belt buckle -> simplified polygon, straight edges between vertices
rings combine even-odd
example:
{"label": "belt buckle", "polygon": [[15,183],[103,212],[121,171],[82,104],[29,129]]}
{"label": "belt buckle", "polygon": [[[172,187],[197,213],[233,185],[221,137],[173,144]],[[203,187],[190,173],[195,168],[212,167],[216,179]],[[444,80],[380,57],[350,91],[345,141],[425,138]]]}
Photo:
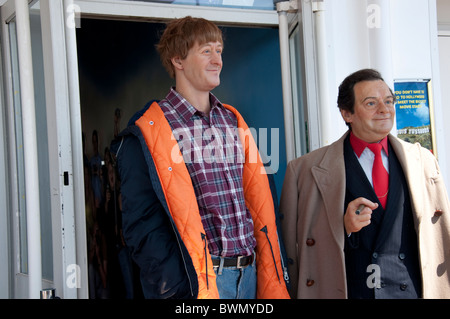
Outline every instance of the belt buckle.
{"label": "belt buckle", "polygon": [[238,256],[237,259],[237,266],[236,264],[237,269],[245,268],[241,265],[241,259],[245,257],[246,256]]}

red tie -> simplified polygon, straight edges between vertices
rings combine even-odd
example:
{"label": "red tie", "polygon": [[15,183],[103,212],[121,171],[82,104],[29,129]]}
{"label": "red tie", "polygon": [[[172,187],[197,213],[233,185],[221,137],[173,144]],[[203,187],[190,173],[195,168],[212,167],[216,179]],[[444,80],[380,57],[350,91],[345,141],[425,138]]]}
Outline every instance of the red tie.
{"label": "red tie", "polygon": [[385,168],[382,161],[381,151],[382,145],[379,143],[368,144],[369,149],[375,154],[374,162],[372,170],[372,174],[373,184],[374,190],[381,204],[384,209],[386,207],[387,197],[388,191],[389,177],[388,173]]}

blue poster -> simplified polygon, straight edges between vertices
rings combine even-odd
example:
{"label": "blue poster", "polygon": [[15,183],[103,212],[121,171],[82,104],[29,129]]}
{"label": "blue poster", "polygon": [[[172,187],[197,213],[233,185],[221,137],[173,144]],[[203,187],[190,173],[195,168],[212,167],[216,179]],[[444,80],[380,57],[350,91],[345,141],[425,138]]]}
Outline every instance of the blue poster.
{"label": "blue poster", "polygon": [[426,81],[420,81],[416,82],[395,82],[394,87],[396,99],[396,113],[397,133],[398,137],[408,142],[413,143],[417,142],[427,149],[432,150],[432,141],[429,104],[428,87]]}

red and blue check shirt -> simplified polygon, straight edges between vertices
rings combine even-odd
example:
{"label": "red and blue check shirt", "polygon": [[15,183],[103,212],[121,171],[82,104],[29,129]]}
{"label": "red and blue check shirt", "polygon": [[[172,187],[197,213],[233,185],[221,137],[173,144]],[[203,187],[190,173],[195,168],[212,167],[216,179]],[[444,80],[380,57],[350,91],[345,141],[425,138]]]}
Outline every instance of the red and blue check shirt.
{"label": "red and blue check shirt", "polygon": [[173,134],[178,143],[191,178],[197,200],[210,254],[222,257],[247,256],[253,253],[256,243],[253,232],[253,221],[245,203],[243,187],[243,170],[244,156],[237,128],[237,120],[234,114],[225,108],[214,95],[210,93],[211,110],[209,116],[199,111],[178,93],[175,88],[171,88],[165,99],[161,100],[159,104],[172,129]]}

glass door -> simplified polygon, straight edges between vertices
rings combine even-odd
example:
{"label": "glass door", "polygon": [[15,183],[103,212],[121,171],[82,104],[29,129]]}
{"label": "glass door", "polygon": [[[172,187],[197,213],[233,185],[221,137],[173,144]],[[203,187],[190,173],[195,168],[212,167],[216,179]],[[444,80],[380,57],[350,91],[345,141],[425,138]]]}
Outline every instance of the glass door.
{"label": "glass door", "polygon": [[276,6],[279,18],[279,30],[283,87],[284,114],[285,118],[286,145],[287,160],[289,161],[302,155],[308,152],[308,129],[305,105],[306,98],[304,94],[305,90],[303,78],[305,74],[304,67],[304,61],[302,23],[300,12],[301,4],[299,0],[285,1],[277,2]]}
{"label": "glass door", "polygon": [[[76,231],[84,232],[84,214],[74,202],[78,193],[75,187],[82,179],[74,178],[76,171],[76,149],[81,148],[81,133],[79,147],[74,146],[72,138],[77,133],[70,121],[72,116],[68,73],[70,60],[66,55],[70,30],[64,28],[65,10],[61,1],[20,1],[6,1],[2,8],[3,41],[5,66],[5,106],[8,152],[5,162],[7,170],[8,192],[7,210],[2,218],[8,220],[8,255],[10,267],[8,289],[10,298],[40,298],[46,289],[55,289],[56,296],[67,298],[84,297],[83,289],[80,283],[83,277],[85,246],[85,236],[76,237]],[[82,223],[77,224],[82,217]]]}
{"label": "glass door", "polygon": [[[13,297],[38,297],[40,289],[53,280],[52,247],[52,242],[48,156],[48,145],[43,72],[41,27],[38,1],[29,6],[27,19],[30,25],[29,39],[31,48],[35,53],[29,61],[33,67],[26,70],[25,52],[19,52],[20,42],[27,41],[18,27],[17,18],[12,16],[3,32],[8,41],[10,51],[5,54],[10,58],[10,63],[7,68],[12,76],[9,83],[12,91],[8,112],[9,118],[9,133],[10,151],[9,163],[13,173],[8,179],[13,187],[8,188],[11,199],[10,212],[17,212],[6,217],[13,225],[12,233],[13,253],[9,255],[14,259],[13,267],[15,276],[12,280],[16,288],[13,293]],[[36,285],[36,291],[30,295],[28,291],[33,280]],[[20,76],[33,75],[25,81],[21,81]],[[40,240],[40,244],[35,244],[36,238]],[[36,112],[34,117],[30,112]]]}

